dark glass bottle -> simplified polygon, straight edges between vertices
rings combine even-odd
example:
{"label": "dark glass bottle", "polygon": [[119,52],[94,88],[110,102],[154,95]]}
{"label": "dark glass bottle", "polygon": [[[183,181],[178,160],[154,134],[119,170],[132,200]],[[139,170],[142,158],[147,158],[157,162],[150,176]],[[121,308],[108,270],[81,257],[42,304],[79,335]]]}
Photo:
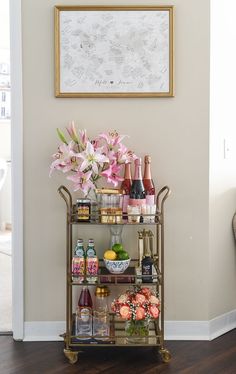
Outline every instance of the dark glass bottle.
{"label": "dark glass bottle", "polygon": [[84,312],[87,310],[91,312],[92,310],[93,305],[91,295],[89,290],[87,286],[84,286],[81,291],[79,299],[78,304],[79,309]]}
{"label": "dark glass bottle", "polygon": [[144,171],[143,182],[145,190],[146,196],[146,204],[150,205],[154,205],[155,203],[155,187],[152,179],[151,172],[151,166],[150,168],[151,161],[151,157],[148,155],[147,154],[144,158],[144,165],[145,163]]}
{"label": "dark glass bottle", "polygon": [[152,283],[153,281],[153,276],[152,278],[153,270],[153,260],[151,256],[149,244],[149,239],[148,235],[145,235],[144,238],[144,257],[142,260],[141,266],[142,274],[145,277],[142,277],[142,282],[145,283]]}
{"label": "dark glass bottle", "polygon": [[124,180],[122,181],[121,188],[123,195],[122,212],[123,210],[123,218],[127,218],[127,207],[129,203],[130,194],[132,182],[131,175],[131,164],[130,162],[125,164]]}
{"label": "dark glass bottle", "polygon": [[134,178],[132,182],[131,190],[130,191],[130,195],[129,204],[134,206],[146,204],[146,196],[144,187],[142,179],[141,164],[141,159],[139,158],[135,160],[135,169]]}

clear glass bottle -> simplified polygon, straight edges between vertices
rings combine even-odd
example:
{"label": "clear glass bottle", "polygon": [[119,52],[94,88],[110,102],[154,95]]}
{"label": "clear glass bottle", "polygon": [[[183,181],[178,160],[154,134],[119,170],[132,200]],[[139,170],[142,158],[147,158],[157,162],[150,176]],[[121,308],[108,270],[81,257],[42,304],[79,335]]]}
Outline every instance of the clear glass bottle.
{"label": "clear glass bottle", "polygon": [[100,285],[96,287],[95,294],[95,305],[93,315],[93,334],[95,338],[95,339],[102,340],[106,340],[109,338],[110,330],[109,306],[108,297],[110,295],[110,291],[108,287],[105,285]]}

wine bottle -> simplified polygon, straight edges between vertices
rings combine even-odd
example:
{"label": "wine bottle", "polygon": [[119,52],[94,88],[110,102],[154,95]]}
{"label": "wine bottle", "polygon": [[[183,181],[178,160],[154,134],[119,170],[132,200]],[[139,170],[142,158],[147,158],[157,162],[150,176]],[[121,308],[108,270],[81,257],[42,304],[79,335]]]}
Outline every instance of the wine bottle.
{"label": "wine bottle", "polygon": [[131,163],[129,162],[125,164],[125,168],[124,179],[121,185],[121,189],[123,194],[123,201],[122,205],[123,217],[124,219],[127,218],[127,207],[129,203],[130,193],[132,183],[131,174]]}
{"label": "wine bottle", "polygon": [[145,190],[146,196],[146,204],[149,205],[154,205],[155,203],[155,188],[151,175],[151,170],[150,166],[151,162],[151,157],[148,155],[146,155],[144,159],[145,166],[144,171],[143,182]]}
{"label": "wine bottle", "polygon": [[134,178],[132,182],[130,193],[130,195],[129,204],[134,206],[146,204],[146,196],[144,187],[142,179],[141,164],[141,160],[142,159],[138,158],[135,161],[135,169]]}
{"label": "wine bottle", "polygon": [[152,283],[153,281],[153,276],[152,278],[153,272],[153,260],[151,256],[150,250],[150,246],[149,237],[145,232],[144,239],[144,256],[142,260],[141,267],[143,277],[142,278],[142,282],[145,283]]}

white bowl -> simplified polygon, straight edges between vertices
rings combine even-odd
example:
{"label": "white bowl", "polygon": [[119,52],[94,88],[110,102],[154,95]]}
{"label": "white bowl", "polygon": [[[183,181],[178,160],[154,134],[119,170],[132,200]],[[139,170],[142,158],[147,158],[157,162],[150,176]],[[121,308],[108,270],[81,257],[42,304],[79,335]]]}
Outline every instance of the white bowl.
{"label": "white bowl", "polygon": [[124,273],[124,271],[128,268],[130,263],[130,259],[124,260],[111,260],[103,259],[104,262],[106,267],[111,274],[120,274]]}

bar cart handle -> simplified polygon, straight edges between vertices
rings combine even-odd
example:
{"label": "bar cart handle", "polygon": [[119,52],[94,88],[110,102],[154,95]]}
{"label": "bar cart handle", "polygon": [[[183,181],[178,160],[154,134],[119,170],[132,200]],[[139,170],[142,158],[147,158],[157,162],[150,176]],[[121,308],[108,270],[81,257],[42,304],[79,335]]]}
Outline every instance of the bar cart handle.
{"label": "bar cart handle", "polygon": [[[157,211],[158,211],[162,214],[163,214],[163,210],[165,201],[169,196],[171,193],[171,191],[169,187],[167,186],[163,186],[159,192],[158,192],[156,200],[157,204]],[[160,196],[163,195],[162,197]]]}
{"label": "bar cart handle", "polygon": [[71,194],[67,188],[65,186],[61,185],[58,189],[58,192],[60,195],[64,200],[66,204],[67,208],[67,213],[70,214],[72,213],[72,198]]}

